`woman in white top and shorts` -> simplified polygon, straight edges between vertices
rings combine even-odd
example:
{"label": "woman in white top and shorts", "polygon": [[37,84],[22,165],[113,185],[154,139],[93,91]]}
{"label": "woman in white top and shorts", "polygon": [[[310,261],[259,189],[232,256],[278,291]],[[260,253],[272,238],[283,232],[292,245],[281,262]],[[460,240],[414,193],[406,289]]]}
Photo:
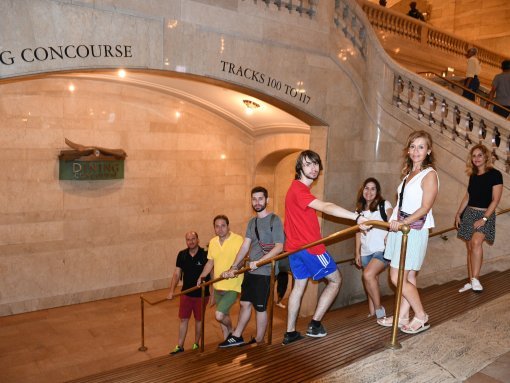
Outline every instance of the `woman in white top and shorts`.
{"label": "woman in white top and shorts", "polygon": [[[406,333],[414,334],[427,330],[430,326],[428,322],[429,318],[423,307],[416,284],[416,276],[422,265],[426,253],[429,233],[429,229],[434,227],[434,219],[431,210],[438,192],[439,182],[434,166],[434,156],[432,150],[432,138],[426,131],[417,131],[410,134],[403,152],[404,159],[402,173],[405,177],[397,190],[399,197],[399,208],[394,210],[390,220],[390,232],[388,236],[385,254],[385,258],[390,259],[390,275],[392,283],[397,287],[402,232],[398,231],[402,224],[410,225],[411,229],[409,233],[402,290],[402,300],[398,323],[401,330]],[[393,317],[378,319],[379,324],[383,326],[392,326]],[[412,321],[409,321],[409,313],[411,307],[415,315]]]}
{"label": "woman in white top and shorts", "polygon": [[[358,267],[363,267],[363,281],[368,296],[369,312],[369,317],[376,316],[377,320],[386,316],[384,307],[381,305],[379,285],[379,274],[389,265],[389,261],[384,258],[385,241],[388,233],[387,229],[382,229],[373,227],[365,233],[356,232],[356,250],[355,261]],[[386,221],[391,215],[393,211],[391,204],[382,197],[380,184],[377,179],[371,177],[364,181],[358,193],[357,198],[356,211],[369,220],[375,220]],[[385,218],[381,215],[381,208],[383,214]]]}

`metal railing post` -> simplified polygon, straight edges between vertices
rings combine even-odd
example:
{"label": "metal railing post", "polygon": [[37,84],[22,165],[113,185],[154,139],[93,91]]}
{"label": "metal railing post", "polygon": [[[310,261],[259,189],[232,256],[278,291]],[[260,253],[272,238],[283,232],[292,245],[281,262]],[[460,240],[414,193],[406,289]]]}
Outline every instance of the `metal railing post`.
{"label": "metal railing post", "polygon": [[205,290],[206,286],[202,284],[201,289],[201,329],[200,352],[204,352],[205,346],[205,312],[207,303],[206,301]]}
{"label": "metal railing post", "polygon": [[391,342],[384,344],[388,348],[395,349],[399,349],[403,346],[397,341],[398,325],[400,312],[400,308],[402,297],[402,292],[403,280],[405,265],[406,255],[408,236],[410,229],[409,225],[402,225],[401,229],[402,233],[402,237],[400,255],[398,275],[397,290],[395,296],[395,306],[392,327],[392,331]]}
{"label": "metal railing post", "polygon": [[272,327],[273,323],[274,303],[274,293],[275,277],[275,273],[276,261],[272,259],[271,266],[270,284],[269,289],[269,297],[267,305],[268,324],[267,331],[268,329],[267,342],[270,346],[272,343]]}
{"label": "metal railing post", "polygon": [[144,342],[144,300],[143,295],[140,296],[141,308],[141,345],[138,350],[144,352],[147,350],[147,347],[145,347]]}

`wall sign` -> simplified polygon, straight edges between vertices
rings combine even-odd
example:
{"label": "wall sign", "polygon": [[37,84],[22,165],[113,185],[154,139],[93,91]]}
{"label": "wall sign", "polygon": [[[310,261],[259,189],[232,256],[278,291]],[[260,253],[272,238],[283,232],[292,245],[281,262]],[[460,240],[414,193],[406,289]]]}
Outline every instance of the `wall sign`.
{"label": "wall sign", "polygon": [[5,65],[14,65],[18,60],[29,63],[59,60],[94,58],[133,58],[131,45],[90,44],[70,44],[68,45],[63,45],[43,47],[29,47],[21,49],[17,55],[11,50],[5,49],[0,51],[0,64]]}
{"label": "wall sign", "polygon": [[263,84],[284,94],[289,97],[293,98],[306,105],[310,102],[311,98],[302,88],[292,86],[278,79],[272,77],[264,73],[251,68],[226,61],[221,60],[221,71],[235,76],[242,77],[249,80],[254,81],[260,84]]}
{"label": "wall sign", "polygon": [[123,149],[110,149],[98,147],[80,145],[65,139],[66,144],[74,150],[62,150],[59,155],[59,180],[76,180],[81,181],[119,179],[124,179],[124,160],[127,155]]}

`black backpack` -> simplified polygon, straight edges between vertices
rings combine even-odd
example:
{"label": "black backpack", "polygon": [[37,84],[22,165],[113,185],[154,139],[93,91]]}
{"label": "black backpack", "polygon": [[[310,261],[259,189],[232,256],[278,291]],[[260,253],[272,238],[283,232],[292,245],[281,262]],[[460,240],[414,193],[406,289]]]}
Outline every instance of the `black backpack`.
{"label": "black backpack", "polygon": [[388,218],[385,209],[385,200],[381,200],[379,203],[379,211],[382,218],[385,222],[388,222]]}

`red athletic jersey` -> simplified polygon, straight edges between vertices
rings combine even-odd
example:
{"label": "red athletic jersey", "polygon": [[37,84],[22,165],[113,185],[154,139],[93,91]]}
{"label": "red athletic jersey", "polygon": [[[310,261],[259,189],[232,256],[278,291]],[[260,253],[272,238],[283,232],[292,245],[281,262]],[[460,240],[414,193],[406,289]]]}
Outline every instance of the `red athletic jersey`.
{"label": "red athletic jersey", "polygon": [[[311,194],[310,188],[298,180],[293,180],[286,195],[285,202],[285,220],[284,224],[285,238],[284,251],[292,251],[298,249],[304,245],[321,239],[319,222],[315,210],[307,206],[317,198]],[[310,253],[318,255],[326,252],[326,247],[322,244],[307,249]]]}

